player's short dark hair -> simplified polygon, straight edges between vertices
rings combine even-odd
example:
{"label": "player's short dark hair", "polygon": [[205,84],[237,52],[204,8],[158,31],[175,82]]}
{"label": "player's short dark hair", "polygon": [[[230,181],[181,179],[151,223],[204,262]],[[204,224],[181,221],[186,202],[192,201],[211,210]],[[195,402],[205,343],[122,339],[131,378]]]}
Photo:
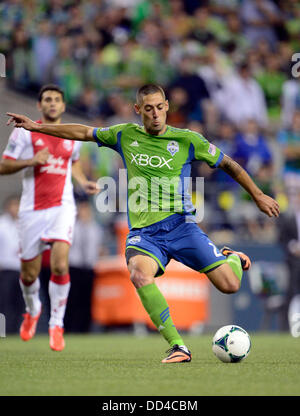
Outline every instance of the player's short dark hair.
{"label": "player's short dark hair", "polygon": [[38,97],[38,101],[41,102],[42,100],[42,96],[45,91],[55,91],[59,92],[62,96],[62,100],[65,101],[64,92],[58,85],[54,84],[47,84],[43,86],[42,86],[39,92]]}
{"label": "player's short dark hair", "polygon": [[151,94],[160,93],[162,93],[161,94],[165,101],[166,97],[163,88],[156,84],[146,84],[139,88],[136,94],[136,101],[138,104],[142,102],[143,95],[144,96]]}

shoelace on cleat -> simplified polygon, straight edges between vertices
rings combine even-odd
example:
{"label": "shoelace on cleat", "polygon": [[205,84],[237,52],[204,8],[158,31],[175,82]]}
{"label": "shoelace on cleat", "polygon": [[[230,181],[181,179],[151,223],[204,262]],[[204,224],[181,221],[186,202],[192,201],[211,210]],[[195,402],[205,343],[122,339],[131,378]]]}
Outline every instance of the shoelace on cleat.
{"label": "shoelace on cleat", "polygon": [[177,344],[176,344],[165,352],[169,355],[174,352],[178,351],[182,351],[181,350]]}

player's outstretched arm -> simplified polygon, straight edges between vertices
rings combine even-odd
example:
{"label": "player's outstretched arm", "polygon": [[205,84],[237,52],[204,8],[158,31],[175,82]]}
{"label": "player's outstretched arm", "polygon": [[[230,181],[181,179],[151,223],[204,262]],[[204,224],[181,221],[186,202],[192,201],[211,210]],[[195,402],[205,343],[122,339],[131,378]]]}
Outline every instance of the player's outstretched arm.
{"label": "player's outstretched arm", "polygon": [[27,130],[32,131],[38,132],[65,139],[81,141],[94,141],[93,134],[93,127],[83,125],[79,124],[52,124],[36,123],[27,117],[23,115],[7,112],[9,113],[5,113],[10,117],[6,125],[14,124],[14,127],[21,128],[21,127]]}
{"label": "player's outstretched arm", "polygon": [[222,169],[228,174],[246,190],[250,195],[260,210],[270,217],[278,217],[280,212],[278,202],[262,192],[253,181],[246,171],[235,161],[225,154],[223,159],[219,166]]}

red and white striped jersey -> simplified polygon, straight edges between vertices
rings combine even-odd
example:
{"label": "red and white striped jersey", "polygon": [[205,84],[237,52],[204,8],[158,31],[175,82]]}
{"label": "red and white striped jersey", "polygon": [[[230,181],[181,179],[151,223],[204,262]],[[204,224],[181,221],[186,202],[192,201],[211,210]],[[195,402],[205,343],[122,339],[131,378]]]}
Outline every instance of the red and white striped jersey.
{"label": "red and white striped jersey", "polygon": [[23,170],[22,193],[20,204],[20,212],[32,210],[39,210],[70,203],[74,204],[73,186],[71,179],[71,171],[72,162],[78,161],[81,143],[59,138],[41,133],[28,131],[22,128],[15,128],[12,132],[5,150],[3,154],[3,158],[10,159],[31,159],[36,153],[44,148],[48,148],[50,155],[45,165],[41,165],[34,167],[29,167]]}

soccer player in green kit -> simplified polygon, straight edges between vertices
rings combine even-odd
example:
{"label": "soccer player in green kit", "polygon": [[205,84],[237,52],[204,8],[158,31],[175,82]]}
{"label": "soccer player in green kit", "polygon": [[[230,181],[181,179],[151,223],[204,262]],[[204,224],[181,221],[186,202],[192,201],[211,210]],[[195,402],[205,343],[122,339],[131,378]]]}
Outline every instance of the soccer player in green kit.
{"label": "soccer player in green kit", "polygon": [[[215,287],[224,293],[234,293],[240,289],[243,270],[248,270],[251,264],[247,255],[225,247],[220,251],[193,220],[195,210],[187,193],[184,178],[189,178],[191,162],[195,160],[205,161],[209,166],[222,169],[231,176],[249,193],[259,209],[270,217],[279,216],[279,204],[259,189],[241,166],[199,134],[189,130],[174,128],[166,124],[169,105],[162,88],[158,85],[149,84],[138,89],[135,107],[136,114],[140,114],[143,126],[131,123],[117,125],[106,128],[97,128],[76,124],[67,124],[53,125],[35,123],[26,116],[10,113],[6,113],[10,118],[7,124],[14,123],[15,127],[22,127],[31,131],[36,131],[65,139],[96,142],[100,146],[108,146],[121,154],[128,176],[128,183],[140,184],[138,204],[131,203],[135,199],[136,186],[128,186],[128,221],[130,230],[126,246],[126,257],[131,280],[135,287],[143,305],[157,329],[170,345],[167,356],[161,363],[191,362],[191,354],[173,323],[167,302],[155,283],[155,277],[162,275],[168,262],[172,258],[206,275]],[[172,183],[172,189],[167,196],[163,194],[150,195],[154,185]]]}

